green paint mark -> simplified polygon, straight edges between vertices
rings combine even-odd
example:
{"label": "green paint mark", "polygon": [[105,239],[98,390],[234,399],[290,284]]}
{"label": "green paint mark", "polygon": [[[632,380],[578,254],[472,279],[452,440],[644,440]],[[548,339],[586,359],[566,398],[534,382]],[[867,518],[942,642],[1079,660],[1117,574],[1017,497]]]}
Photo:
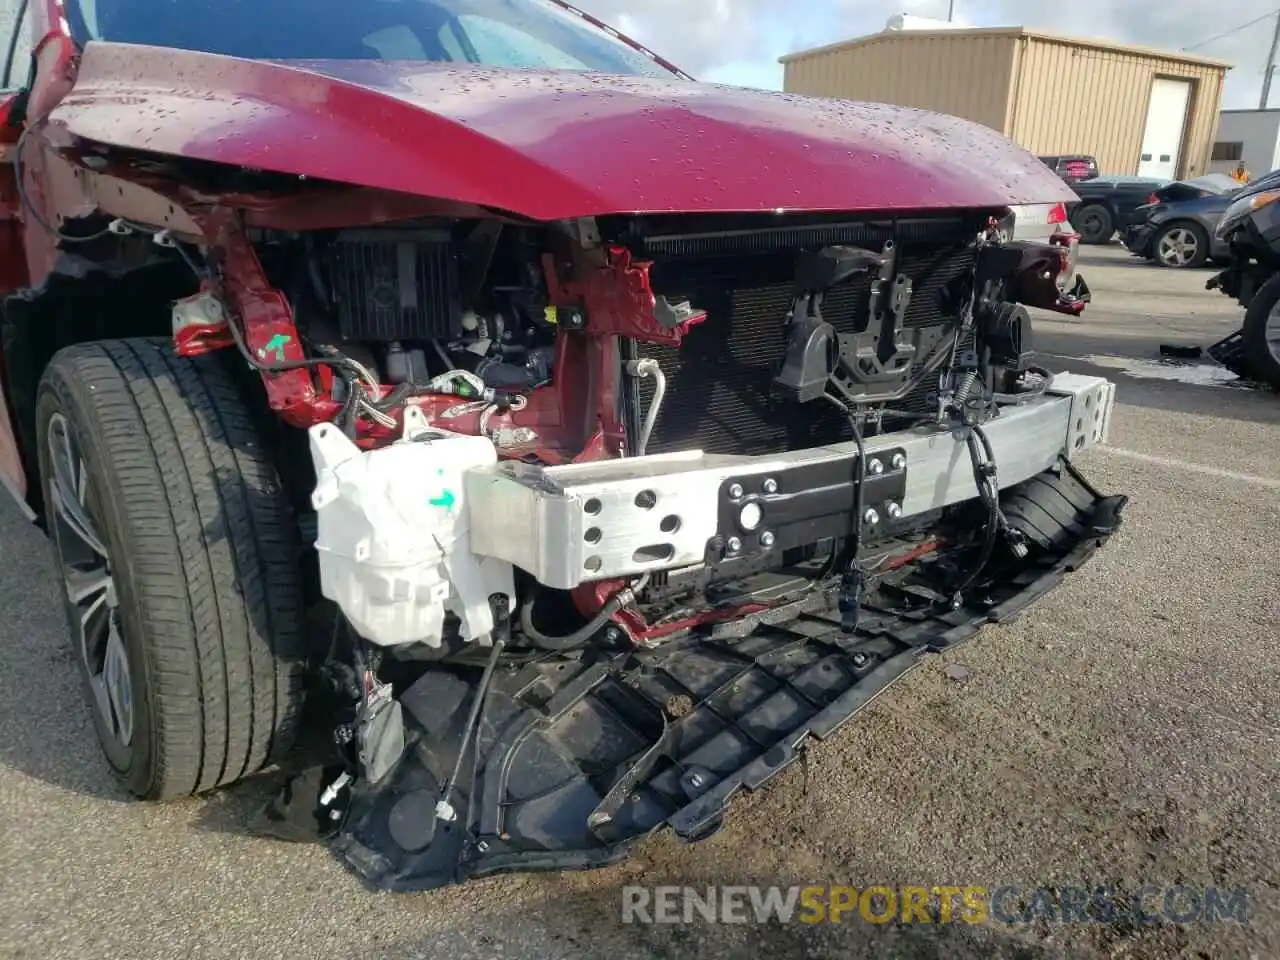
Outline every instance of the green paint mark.
{"label": "green paint mark", "polygon": [[454,493],[450,490],[446,488],[440,495],[433,497],[428,501],[430,505],[440,507],[452,511],[456,501]]}
{"label": "green paint mark", "polygon": [[269,354],[275,354],[273,358],[276,362],[280,362],[284,360],[284,352],[285,348],[292,340],[292,336],[281,334],[275,334],[266,345],[258,350],[259,359],[266,359]]}

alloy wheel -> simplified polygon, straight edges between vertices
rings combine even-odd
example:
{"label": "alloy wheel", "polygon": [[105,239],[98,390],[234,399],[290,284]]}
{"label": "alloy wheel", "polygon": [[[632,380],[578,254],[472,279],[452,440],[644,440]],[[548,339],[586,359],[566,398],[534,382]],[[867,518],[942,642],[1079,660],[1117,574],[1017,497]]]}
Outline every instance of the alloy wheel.
{"label": "alloy wheel", "polygon": [[1277,301],[1268,314],[1263,331],[1263,340],[1267,351],[1271,358],[1276,364],[1280,366],[1280,301]]}
{"label": "alloy wheel", "polygon": [[47,434],[49,464],[48,495],[49,520],[57,554],[76,653],[81,659],[104,732],[123,748],[130,745],[134,731],[134,698],[129,659],[121,630],[119,601],[107,549],[101,533],[102,525],[94,509],[89,475],[75,435],[61,412],[50,417]]}
{"label": "alloy wheel", "polygon": [[1198,239],[1192,230],[1184,227],[1174,227],[1160,236],[1158,243],[1157,255],[1161,262],[1169,266],[1180,267],[1185,266],[1194,261],[1199,249]]}

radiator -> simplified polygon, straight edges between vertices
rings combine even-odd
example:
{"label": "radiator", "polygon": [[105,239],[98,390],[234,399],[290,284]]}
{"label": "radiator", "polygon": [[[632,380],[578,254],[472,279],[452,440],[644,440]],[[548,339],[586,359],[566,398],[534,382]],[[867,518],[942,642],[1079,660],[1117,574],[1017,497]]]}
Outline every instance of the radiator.
{"label": "radiator", "polygon": [[[833,406],[819,402],[799,405],[777,397],[770,386],[785,356],[786,318],[793,296],[793,253],[769,253],[759,255],[656,259],[651,274],[655,291],[688,298],[708,313],[707,319],[688,333],[679,349],[638,343],[637,355],[658,360],[667,379],[667,393],[647,453],[697,448],[710,453],[757,455],[812,447],[848,439],[849,423]],[[973,266],[973,250],[951,236],[940,243],[900,241],[898,269],[912,280],[913,292],[903,324],[909,328],[958,322],[943,311],[944,289]],[[840,333],[855,333],[867,329],[871,278],[863,275],[828,293],[821,312]],[[928,394],[936,389],[936,377],[931,375],[893,408],[926,412]],[[647,413],[653,392],[652,380],[640,382],[640,412]]]}

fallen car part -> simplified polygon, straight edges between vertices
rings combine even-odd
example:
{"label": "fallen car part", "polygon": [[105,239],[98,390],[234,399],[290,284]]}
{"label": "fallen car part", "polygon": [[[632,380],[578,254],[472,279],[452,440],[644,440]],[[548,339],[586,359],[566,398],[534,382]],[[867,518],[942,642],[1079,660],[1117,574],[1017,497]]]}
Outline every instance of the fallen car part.
{"label": "fallen car part", "polygon": [[[378,785],[357,783],[348,796],[333,846],[355,872],[377,887],[417,891],[503,871],[596,868],[623,858],[634,843],[667,825],[683,840],[702,840],[722,826],[729,802],[740,792],[758,790],[811,746],[834,733],[930,652],[945,651],[967,639],[985,623],[1008,621],[1085,562],[1119,525],[1126,497],[1101,497],[1066,460],[1005,491],[1001,504],[1009,521],[1031,544],[1026,559],[1000,554],[982,572],[978,590],[958,608],[937,602],[943,572],[927,564],[898,579],[885,577],[866,598],[858,630],[847,635],[830,607],[750,629],[689,635],[650,650],[549,655],[499,669],[485,697],[472,749],[467,750],[469,719],[482,687],[473,670],[430,669],[400,695],[412,741],[396,771]],[[292,838],[321,835],[315,794],[299,791],[277,803],[263,829]],[[440,792],[451,771],[459,771],[450,806],[457,819],[439,816]]]}

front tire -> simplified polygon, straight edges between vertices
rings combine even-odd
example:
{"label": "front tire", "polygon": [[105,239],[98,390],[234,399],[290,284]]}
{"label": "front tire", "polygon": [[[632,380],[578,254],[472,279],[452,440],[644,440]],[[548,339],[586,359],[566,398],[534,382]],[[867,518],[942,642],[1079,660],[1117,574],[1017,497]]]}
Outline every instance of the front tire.
{"label": "front tire", "polygon": [[59,351],[43,374],[37,398],[38,451],[49,530],[63,586],[75,657],[106,759],[130,791],[143,799],[165,799],[206,791],[249,775],[281,757],[294,741],[303,693],[302,592],[296,524],[250,409],[217,356],[183,360],[162,340],[113,340],[78,345]]}
{"label": "front tire", "polygon": [[1241,332],[1245,348],[1244,361],[1259,378],[1276,390],[1280,390],[1280,276],[1274,276],[1261,286],[1251,300],[1246,312],[1243,327]]}
{"label": "front tire", "polygon": [[1157,264],[1170,268],[1196,268],[1204,265],[1208,259],[1210,244],[1207,232],[1197,224],[1189,221],[1180,221],[1168,225],[1161,229],[1152,242],[1153,258]]}

